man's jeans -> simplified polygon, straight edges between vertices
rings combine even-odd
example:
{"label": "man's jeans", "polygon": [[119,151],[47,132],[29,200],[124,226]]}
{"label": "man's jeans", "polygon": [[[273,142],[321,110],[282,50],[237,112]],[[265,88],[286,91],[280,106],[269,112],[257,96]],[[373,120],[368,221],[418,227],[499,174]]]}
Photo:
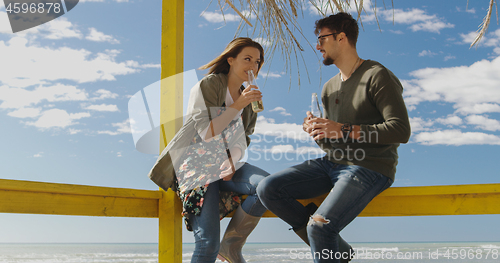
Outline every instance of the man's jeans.
{"label": "man's jeans", "polygon": [[189,214],[195,240],[195,249],[191,261],[192,263],[205,262],[215,263],[220,245],[220,231],[219,208],[219,191],[232,191],[243,194],[249,195],[242,204],[242,208],[247,214],[258,217],[261,217],[267,209],[262,204],[258,198],[256,191],[257,186],[261,180],[265,178],[269,174],[265,171],[255,166],[245,163],[242,167],[238,169],[230,181],[219,180],[211,183],[208,188],[204,196],[204,201],[200,215],[197,216]]}
{"label": "man's jeans", "polygon": [[[367,205],[372,199],[384,190],[391,186],[393,180],[379,173],[360,166],[337,164],[323,158],[317,158],[286,169],[280,172],[270,175],[260,182],[257,190],[260,200],[269,210],[296,229],[303,227],[307,224],[307,231],[312,253],[314,258],[314,262],[340,262],[335,257],[335,253],[339,251],[337,237],[340,231],[353,220]],[[319,196],[329,192],[329,194],[311,218],[308,210],[295,199],[307,199]]]}

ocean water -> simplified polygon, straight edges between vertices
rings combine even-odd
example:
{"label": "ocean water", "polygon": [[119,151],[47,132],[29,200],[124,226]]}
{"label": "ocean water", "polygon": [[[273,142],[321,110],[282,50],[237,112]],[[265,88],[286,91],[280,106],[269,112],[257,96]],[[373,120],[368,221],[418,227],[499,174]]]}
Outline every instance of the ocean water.
{"label": "ocean water", "polygon": [[[0,263],[30,263],[75,262],[79,263],[96,262],[128,263],[157,262],[157,244],[0,244]],[[372,263],[377,262],[433,262],[437,263],[446,262],[469,262],[500,263],[500,242],[462,242],[444,243],[351,243],[356,252],[353,263],[360,262]],[[303,243],[249,243],[244,246],[244,255],[247,262],[259,262],[263,263],[274,262],[292,262],[296,263],[313,262],[309,248]],[[190,262],[194,244],[183,244],[182,262]],[[326,258],[336,256],[325,251],[318,255]]]}

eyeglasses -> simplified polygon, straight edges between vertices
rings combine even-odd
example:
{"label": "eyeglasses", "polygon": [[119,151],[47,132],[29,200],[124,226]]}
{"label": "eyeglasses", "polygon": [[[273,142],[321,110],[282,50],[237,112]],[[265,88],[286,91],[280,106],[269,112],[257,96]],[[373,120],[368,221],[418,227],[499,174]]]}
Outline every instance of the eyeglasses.
{"label": "eyeglasses", "polygon": [[327,36],[333,35],[334,37],[339,34],[341,33],[333,33],[329,34],[320,36],[319,35],[317,39],[317,43],[320,47],[321,46],[323,41],[324,41],[324,38],[329,37]]}

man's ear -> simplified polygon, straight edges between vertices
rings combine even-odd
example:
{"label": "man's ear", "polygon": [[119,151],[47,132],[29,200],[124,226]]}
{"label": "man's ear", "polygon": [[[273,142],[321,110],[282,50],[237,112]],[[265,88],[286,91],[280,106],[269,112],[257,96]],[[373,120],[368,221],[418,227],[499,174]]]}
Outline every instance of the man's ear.
{"label": "man's ear", "polygon": [[342,31],[339,35],[339,41],[344,40],[344,39],[347,40],[346,34],[343,32]]}

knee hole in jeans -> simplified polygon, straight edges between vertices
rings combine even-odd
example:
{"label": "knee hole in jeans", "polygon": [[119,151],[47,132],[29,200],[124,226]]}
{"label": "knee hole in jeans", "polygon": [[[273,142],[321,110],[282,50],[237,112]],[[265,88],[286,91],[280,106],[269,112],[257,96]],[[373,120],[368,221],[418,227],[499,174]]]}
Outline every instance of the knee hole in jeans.
{"label": "knee hole in jeans", "polygon": [[308,223],[309,226],[318,226],[322,227],[325,224],[329,224],[330,222],[330,220],[325,218],[324,216],[317,214],[315,215],[310,217],[310,219]]}

